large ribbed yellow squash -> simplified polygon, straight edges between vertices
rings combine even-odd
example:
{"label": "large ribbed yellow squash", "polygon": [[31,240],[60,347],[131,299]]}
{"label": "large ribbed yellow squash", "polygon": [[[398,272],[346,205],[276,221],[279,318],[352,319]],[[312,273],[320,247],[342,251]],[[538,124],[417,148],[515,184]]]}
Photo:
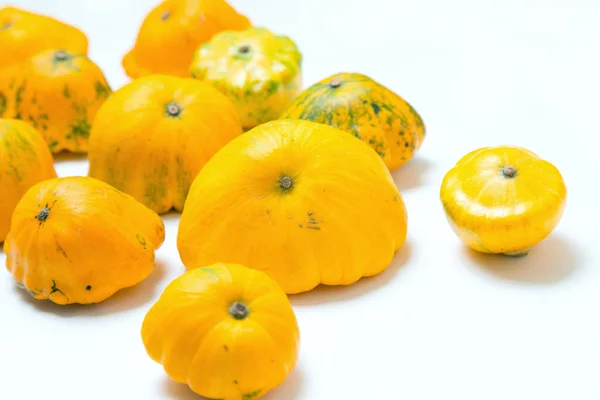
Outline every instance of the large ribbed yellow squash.
{"label": "large ribbed yellow squash", "polygon": [[154,268],[155,250],[159,248],[164,240],[164,226],[159,216],[127,195],[105,183],[92,178],[74,176],[47,180],[36,184],[27,191],[14,210],[9,234],[4,244],[4,251],[7,255],[6,266],[18,285],[22,287],[37,300],[48,300],[61,305],[75,303],[87,304],[101,302],[119,290],[137,284],[150,275]]}
{"label": "large ribbed yellow squash", "polygon": [[148,312],[143,322],[141,333],[144,345],[149,356],[158,363],[162,364],[167,374],[176,381],[187,385],[195,392],[208,398],[228,400],[247,400],[260,398],[270,390],[282,383],[295,366],[298,356],[300,336],[295,315],[285,294],[276,282],[264,273],[239,265],[217,263],[188,271],[169,284],[161,296]]}
{"label": "large ribbed yellow squash", "polygon": [[64,151],[87,153],[89,136],[92,122],[99,107],[112,92],[100,68],[84,54],[76,54],[62,50],[54,49],[37,54],[23,64],[13,88],[8,91],[9,95],[5,117],[25,120],[40,130],[53,153]]}
{"label": "large ribbed yellow squash", "polygon": [[43,51],[55,48],[72,51],[77,54],[87,54],[88,48],[88,40],[84,33],[72,26],[47,16],[13,7],[2,7],[0,11],[0,117],[6,107],[8,86],[16,84],[14,79],[18,72],[22,63],[27,61],[32,56]]}
{"label": "large ribbed yellow squash", "polygon": [[422,144],[425,134],[425,126],[420,116],[412,106],[397,94],[365,75],[356,73],[339,73],[324,79],[303,91],[281,115],[281,119],[303,119],[330,125],[350,133],[372,147],[384,161],[390,170],[394,170],[409,161]]}
{"label": "large ribbed yellow squash", "polygon": [[191,64],[191,74],[194,78],[208,81],[228,96],[235,103],[245,129],[279,118],[281,113],[301,91],[302,79],[301,65],[302,56],[296,45],[289,37],[277,35],[264,28],[253,27],[243,31],[227,31],[217,34],[208,42],[199,47]]}
{"label": "large ribbed yellow squash", "polygon": [[218,150],[232,139],[242,134],[242,128],[233,104],[220,92],[208,84],[194,79],[155,75],[138,79],[117,90],[100,110],[95,120],[90,140],[89,158],[90,162],[89,175],[98,178],[131,195],[154,211],[161,213],[174,209],[181,211],[191,183],[206,161]]}
{"label": "large ribbed yellow squash", "polygon": [[56,177],[52,156],[41,134],[28,124],[20,120],[0,119],[0,242],[3,242],[9,231],[11,218],[14,209],[20,199],[29,188],[38,182]]}
{"label": "large ribbed yellow squash", "polygon": [[453,230],[466,245],[480,252],[511,255],[524,255],[533,246],[549,235],[560,221],[566,204],[566,186],[560,173],[555,166],[525,148],[512,146],[478,148],[464,156],[445,176],[440,189],[440,197],[448,220]]}
{"label": "large ribbed yellow squash", "polygon": [[204,167],[193,182],[181,218],[178,234],[178,249],[184,265],[189,268],[216,262],[238,263],[267,272],[290,294],[310,290],[319,284],[336,285],[350,284],[365,276],[377,275],[389,265],[395,252],[405,243],[407,231],[407,214],[402,198],[381,158],[370,148],[347,133],[332,127],[307,121],[276,120],[256,127],[223,147]]}
{"label": "large ribbed yellow squash", "polygon": [[133,48],[123,57],[122,64],[128,76],[132,78],[137,78],[154,74],[164,74],[185,77],[189,76],[189,66],[194,52],[199,45],[211,39],[215,33],[225,30],[242,30],[251,26],[249,19],[239,13],[228,3],[224,0],[165,0],[154,8],[145,18],[140,28]]}

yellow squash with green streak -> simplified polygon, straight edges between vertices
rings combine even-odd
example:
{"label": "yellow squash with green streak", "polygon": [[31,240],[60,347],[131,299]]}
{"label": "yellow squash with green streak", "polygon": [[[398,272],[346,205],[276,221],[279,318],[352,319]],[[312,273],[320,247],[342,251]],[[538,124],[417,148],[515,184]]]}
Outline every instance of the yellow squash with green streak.
{"label": "yellow squash with green streak", "polygon": [[171,282],[145,316],[141,331],[144,346],[151,359],[161,364],[169,377],[182,384],[187,384],[191,390],[207,399],[238,400],[257,400],[282,383],[293,370],[297,362],[300,344],[300,334],[295,314],[286,295],[279,285],[265,273],[241,265],[217,263],[208,265],[199,265],[183,274]]}
{"label": "yellow squash with green streak", "polygon": [[88,177],[70,176],[45,180],[34,185],[27,190],[14,209],[10,231],[4,243],[3,249],[6,256],[6,268],[13,277],[16,284],[37,300],[49,300],[59,305],[100,303],[122,289],[136,285],[148,277],[155,268],[155,251],[160,248],[165,239],[164,225],[160,217],[128,195],[101,181]]}
{"label": "yellow squash with green streak", "polygon": [[194,53],[200,44],[204,43],[212,38],[214,34],[226,30],[242,30],[251,26],[251,21],[246,17],[238,12],[225,0],[164,0],[158,4],[146,15],[138,31],[134,47],[122,58],[122,65],[127,75],[134,79],[156,74],[184,77],[188,77],[190,63]]}
{"label": "yellow squash with green streak", "polygon": [[474,250],[485,253],[512,255],[526,255],[530,248],[548,236],[560,221],[566,204],[566,186],[560,173],[556,167],[527,149],[511,146],[479,148],[464,156],[444,177],[440,191],[440,198],[450,225],[461,241]]}
{"label": "yellow squash with green streak", "polygon": [[92,122],[99,107],[112,92],[100,68],[84,54],[76,54],[60,49],[46,50],[34,56],[25,63],[8,91],[7,107],[4,117],[25,120],[41,131],[53,154],[64,150],[79,153],[87,153],[89,136]]}
{"label": "yellow squash with green streak", "polygon": [[322,124],[300,120],[276,120],[261,125],[232,140],[218,151],[202,168],[191,186],[179,224],[177,242],[182,263],[189,269],[218,262],[237,263],[266,272],[279,283],[286,293],[293,294],[311,290],[320,284],[333,285],[351,285],[362,277],[378,275],[390,265],[395,254],[406,242],[408,217],[404,202],[388,170],[380,158],[367,146],[341,130]]}
{"label": "yellow squash with green streak", "polygon": [[57,48],[87,54],[88,48],[88,41],[86,35],[77,28],[50,17],[11,6],[0,8],[0,117],[6,107],[7,97],[7,91],[24,62],[34,55],[48,49]]}
{"label": "yellow squash with green streak", "polygon": [[280,117],[284,119],[302,119],[330,125],[352,134],[373,148],[382,159],[390,170],[398,168],[411,159],[422,144],[425,134],[425,126],[421,117],[413,107],[397,94],[365,75],[356,73],[340,73],[322,80],[303,91]]}
{"label": "yellow squash with green streak", "polygon": [[194,57],[190,68],[192,77],[208,81],[229,97],[235,104],[245,129],[249,129],[261,124],[278,118],[281,113],[301,90],[302,80],[301,64],[302,56],[295,43],[288,36],[279,36],[264,28],[255,27],[242,31],[227,31],[217,34],[208,42],[200,46]]}
{"label": "yellow squash with green streak", "polygon": [[0,242],[3,242],[10,229],[12,214],[17,204],[26,191],[35,184],[44,180],[56,177],[56,172],[53,165],[53,158],[41,134],[31,126],[23,121],[11,119],[0,119]]}
{"label": "yellow squash with green streak", "polygon": [[113,93],[100,109],[94,121],[89,144],[89,175],[102,180],[130,195],[157,213],[165,213],[172,209],[182,211],[191,182],[203,166],[223,145],[244,132],[234,106],[228,98],[208,83],[188,78],[160,75],[153,75],[134,80]]}
{"label": "yellow squash with green streak", "polygon": [[53,48],[70,49],[77,52],[88,53],[88,41],[86,35],[75,27],[48,16],[28,11],[15,7],[2,7],[0,11],[0,71],[9,66],[22,63],[33,55],[45,50]]}

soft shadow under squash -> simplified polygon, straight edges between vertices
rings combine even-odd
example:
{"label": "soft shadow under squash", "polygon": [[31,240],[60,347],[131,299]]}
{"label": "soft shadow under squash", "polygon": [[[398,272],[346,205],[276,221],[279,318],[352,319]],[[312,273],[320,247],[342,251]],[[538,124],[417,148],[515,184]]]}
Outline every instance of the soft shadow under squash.
{"label": "soft shadow under squash", "polygon": [[163,382],[161,390],[162,394],[162,398],[176,400],[208,400],[204,397],[200,396],[194,392],[185,384],[177,382],[166,376],[165,375]]}
{"label": "soft shadow under squash", "polygon": [[176,226],[179,222],[182,213],[174,209],[172,209],[168,211],[168,212],[160,214],[160,216],[165,224],[166,225],[171,224],[175,224]]}
{"label": "soft shadow under squash", "polygon": [[[260,399],[269,400],[293,400],[298,399],[302,391],[303,381],[303,375],[300,366],[297,366],[282,384],[265,395]],[[181,400],[209,400],[204,397],[200,396],[192,391],[186,384],[179,383],[165,376],[162,387],[162,395],[164,399]]]}
{"label": "soft shadow under squash", "polygon": [[54,159],[57,162],[72,161],[82,161],[87,160],[87,154],[85,153],[76,153],[65,151],[61,152],[53,155]]}
{"label": "soft shadow under squash", "polygon": [[403,246],[396,254],[392,262],[384,271],[377,275],[370,277],[365,277],[350,285],[342,285],[334,286],[320,285],[311,291],[292,295],[289,296],[291,304],[295,306],[312,305],[350,300],[375,290],[389,283],[404,266],[408,263],[412,250],[411,242],[407,240]]}
{"label": "soft shadow under squash", "polygon": [[475,265],[488,274],[504,279],[518,282],[534,284],[554,284],[562,281],[579,268],[578,252],[574,244],[564,237],[557,235],[551,235],[543,241],[534,246],[527,255],[515,257],[509,256],[483,254],[467,247],[463,248],[463,255],[468,264]]}
{"label": "soft shadow under squash", "polygon": [[160,260],[156,260],[155,268],[151,275],[147,277],[144,281],[135,286],[123,289],[119,291],[107,299],[99,303],[86,305],[80,304],[58,305],[48,300],[37,300],[28,295],[23,289],[19,288],[15,285],[14,290],[19,293],[23,300],[27,302],[39,311],[51,313],[64,317],[73,317],[88,316],[93,317],[116,313],[131,310],[145,305],[154,299],[159,282],[164,278],[167,272],[167,263]]}
{"label": "soft shadow under squash", "polygon": [[391,172],[394,181],[401,192],[419,187],[426,183],[426,173],[432,166],[430,161],[418,156],[408,161],[406,164]]}

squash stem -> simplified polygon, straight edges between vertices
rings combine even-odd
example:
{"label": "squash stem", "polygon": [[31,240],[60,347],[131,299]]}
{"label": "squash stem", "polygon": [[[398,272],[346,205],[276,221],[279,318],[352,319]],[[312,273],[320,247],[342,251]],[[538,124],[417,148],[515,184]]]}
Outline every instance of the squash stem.
{"label": "squash stem", "polygon": [[503,166],[502,171],[503,176],[506,178],[514,178],[517,174],[517,169],[511,166]]}
{"label": "squash stem", "polygon": [[283,189],[289,189],[292,185],[292,181],[290,177],[285,176],[285,177],[282,178],[280,184]]}
{"label": "squash stem", "polygon": [[39,212],[35,217],[40,223],[44,222],[48,218],[50,209],[46,206],[41,210]]}
{"label": "squash stem", "polygon": [[180,106],[177,104],[173,102],[172,102],[167,105],[166,110],[167,114],[172,117],[176,117],[180,114],[181,110]]}
{"label": "squash stem", "polygon": [[249,310],[247,306],[242,302],[237,301],[239,302],[234,302],[229,308],[229,314],[234,318],[238,320],[242,320],[246,318],[249,314]]}
{"label": "squash stem", "polygon": [[64,61],[68,59],[69,57],[68,53],[67,52],[63,50],[58,50],[54,55],[55,60],[58,61]]}
{"label": "squash stem", "polygon": [[282,175],[278,182],[278,186],[282,193],[286,193],[290,192],[293,188],[294,183],[291,177],[290,177],[286,175]]}

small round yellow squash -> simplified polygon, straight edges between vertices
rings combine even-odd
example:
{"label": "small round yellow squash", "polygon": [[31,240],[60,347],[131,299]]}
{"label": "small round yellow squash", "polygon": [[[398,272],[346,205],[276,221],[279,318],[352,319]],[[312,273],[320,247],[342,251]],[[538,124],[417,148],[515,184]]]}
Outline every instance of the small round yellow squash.
{"label": "small round yellow squash", "polygon": [[87,153],[89,136],[92,122],[98,109],[110,94],[111,90],[102,72],[96,64],[83,54],[76,54],[63,50],[48,50],[34,56],[22,67],[15,85],[9,92],[8,104],[5,117],[25,120],[41,131],[52,152],[57,153],[64,150],[72,152]]}
{"label": "small round yellow squash", "polygon": [[209,84],[194,79],[155,75],[135,80],[115,92],[99,111],[93,126],[90,141],[89,158],[90,162],[89,175],[102,180],[131,195],[146,206],[159,213],[164,213],[173,208],[181,212],[190,186],[197,173],[216,151],[243,132],[238,115],[231,101]]}
{"label": "small round yellow squash", "polygon": [[449,222],[453,230],[466,245],[479,252],[510,255],[526,255],[530,248],[548,236],[560,221],[566,204],[566,186],[560,173],[556,167],[527,149],[513,146],[500,146],[477,149],[464,156],[444,177],[440,191],[440,198]]}
{"label": "small round yellow squash", "polygon": [[367,76],[357,73],[339,73],[324,79],[303,91],[281,115],[281,119],[303,119],[330,125],[350,133],[372,147],[384,161],[390,170],[397,169],[412,158],[423,142],[426,130],[422,118],[412,106],[397,94]]}
{"label": "small round yellow squash", "polygon": [[164,240],[164,226],[159,216],[130,197],[107,184],[93,178],[76,176],[45,180],[31,187],[19,202],[13,213],[10,232],[4,244],[4,251],[7,256],[6,265],[16,282],[37,300],[48,299],[57,304],[81,303],[85,304],[101,302],[123,288],[135,285],[145,279],[154,269],[155,250],[159,248]]}
{"label": "small round yellow squash", "polygon": [[253,27],[243,31],[227,31],[217,34],[208,42],[199,47],[191,64],[191,74],[194,78],[208,81],[228,96],[235,104],[245,129],[249,129],[261,124],[278,118],[283,110],[288,106],[301,90],[302,80],[301,64],[302,56],[296,45],[289,37],[273,34],[270,30],[259,27]]}
{"label": "small round yellow squash", "polygon": [[407,231],[407,216],[404,203],[385,165],[377,154],[362,142],[336,128],[308,121],[277,120],[256,127],[227,144],[207,163],[194,180],[181,217],[178,234],[178,249],[184,265],[189,268],[219,262],[237,263],[264,271],[273,277],[287,293],[296,293],[310,290],[319,284],[336,285],[350,284],[365,276],[377,275],[389,265],[395,253],[405,242]]}
{"label": "small round yellow squash", "polygon": [[123,57],[122,64],[127,75],[133,79],[154,74],[163,74],[184,77],[189,76],[189,66],[195,51],[199,45],[209,40],[217,33],[224,30],[238,30],[245,29],[251,26],[250,20],[238,12],[225,0],[165,0],[156,6],[145,18],[140,28],[133,48]]}
{"label": "small round yellow squash", "polygon": [[207,398],[229,400],[241,400],[258,399],[285,380],[297,362],[300,338],[296,317],[286,295],[276,283],[264,273],[239,265],[218,263],[188,271],[169,284],[159,299],[148,312],[143,322],[141,333],[144,345],[150,357],[158,363],[162,364],[168,376],[178,382],[186,384],[195,392]]}
{"label": "small round yellow squash", "polygon": [[38,182],[56,177],[57,175],[53,165],[53,159],[46,143],[40,133],[30,125],[20,120],[0,119],[0,242],[3,242],[10,229],[10,222],[13,211],[20,199],[29,188]]}

